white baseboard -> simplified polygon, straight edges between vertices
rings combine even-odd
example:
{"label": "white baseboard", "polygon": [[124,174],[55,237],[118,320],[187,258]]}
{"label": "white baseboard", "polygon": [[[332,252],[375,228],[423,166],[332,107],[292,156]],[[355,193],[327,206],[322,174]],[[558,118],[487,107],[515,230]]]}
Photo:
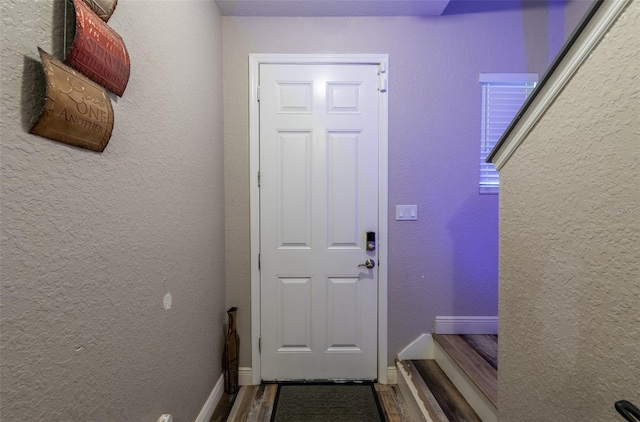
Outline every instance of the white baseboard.
{"label": "white baseboard", "polygon": [[431,334],[422,334],[411,343],[404,348],[398,355],[398,359],[403,360],[433,359],[434,359],[434,342]]}
{"label": "white baseboard", "polygon": [[498,334],[498,316],[438,316],[435,318],[434,331],[437,334]]}
{"label": "white baseboard", "polygon": [[[252,381],[252,367],[239,367],[239,385],[242,386],[254,385]],[[387,384],[397,384],[397,370],[395,366],[387,366]]]}
{"label": "white baseboard", "polygon": [[250,367],[240,367],[239,370],[239,385],[242,386],[249,385],[253,385],[252,374],[252,368]]}
{"label": "white baseboard", "polygon": [[394,366],[388,366],[387,369],[387,384],[394,385],[398,383],[398,375],[397,368]]}
{"label": "white baseboard", "polygon": [[220,375],[220,376],[208,398],[199,414],[194,422],[209,422],[221,398],[224,391],[224,373]]}

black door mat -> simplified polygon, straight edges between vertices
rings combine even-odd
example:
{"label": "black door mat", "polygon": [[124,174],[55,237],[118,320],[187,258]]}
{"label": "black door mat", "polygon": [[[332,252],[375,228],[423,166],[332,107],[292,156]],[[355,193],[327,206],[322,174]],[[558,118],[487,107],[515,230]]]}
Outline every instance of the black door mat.
{"label": "black door mat", "polygon": [[381,409],[373,383],[279,383],[272,415],[271,422],[377,422],[384,421]]}

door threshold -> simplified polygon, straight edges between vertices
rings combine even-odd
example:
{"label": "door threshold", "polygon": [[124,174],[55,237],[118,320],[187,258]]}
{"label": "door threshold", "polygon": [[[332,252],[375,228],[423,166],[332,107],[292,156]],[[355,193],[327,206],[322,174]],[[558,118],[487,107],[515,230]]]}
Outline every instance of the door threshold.
{"label": "door threshold", "polygon": [[311,384],[318,385],[351,384],[373,384],[377,382],[377,379],[314,379],[310,380],[300,379],[282,379],[280,380],[270,380],[268,381],[263,379],[262,383],[267,384]]}

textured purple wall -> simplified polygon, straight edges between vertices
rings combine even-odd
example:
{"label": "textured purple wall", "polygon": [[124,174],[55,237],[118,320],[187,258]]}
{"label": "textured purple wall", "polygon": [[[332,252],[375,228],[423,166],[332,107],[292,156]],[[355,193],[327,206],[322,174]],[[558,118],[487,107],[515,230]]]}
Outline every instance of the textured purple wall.
{"label": "textured purple wall", "polygon": [[[389,222],[389,360],[390,364],[401,349],[421,334],[430,332],[436,315],[498,315],[498,196],[478,195],[479,147],[481,92],[479,77],[480,72],[543,72],[549,63],[548,10],[546,2],[535,2],[522,10],[517,4],[498,2],[509,7],[482,13],[450,13],[440,17],[298,18],[223,17],[225,109],[225,161],[227,302],[246,310],[238,319],[243,344],[250,344],[250,273],[248,202],[248,81],[247,56],[252,53],[386,53],[390,54],[389,99],[389,214],[394,217],[396,204],[418,204],[419,221],[397,222],[392,216]],[[241,366],[251,366],[250,349],[241,350]]]}

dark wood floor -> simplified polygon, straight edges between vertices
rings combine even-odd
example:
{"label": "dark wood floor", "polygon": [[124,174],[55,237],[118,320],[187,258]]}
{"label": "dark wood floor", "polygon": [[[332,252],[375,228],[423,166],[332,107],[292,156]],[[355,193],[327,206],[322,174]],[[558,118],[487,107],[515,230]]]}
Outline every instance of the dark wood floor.
{"label": "dark wood floor", "polygon": [[495,369],[498,370],[498,335],[460,335],[461,338],[477,353],[490,365]]}
{"label": "dark wood floor", "polygon": [[446,375],[434,360],[416,360],[413,363],[423,379],[439,405],[442,411],[449,421],[482,422],[475,412],[455,387]]}
{"label": "dark wood floor", "polygon": [[[498,362],[497,347],[498,337],[493,335],[434,335],[434,341],[441,347],[497,409],[497,372]],[[404,369],[421,379],[418,385],[427,390],[420,392],[431,404],[429,411],[435,420],[446,420],[450,422],[482,422],[479,417],[434,360],[414,360],[409,362],[403,362]]]}
{"label": "dark wood floor", "polygon": [[[271,417],[277,389],[277,384],[262,384],[258,386],[243,386],[237,394],[233,395],[224,394],[215,410],[210,422],[269,422]],[[385,417],[385,422],[413,422],[409,409],[397,385],[386,385],[376,384],[375,388]]]}
{"label": "dark wood floor", "polygon": [[[497,347],[498,337],[489,335],[434,335],[434,339],[442,348],[446,350],[497,408],[497,372],[498,364]],[[264,384],[257,386],[243,386],[236,395],[223,395],[210,421],[215,422],[269,422],[271,417],[277,390],[277,384]],[[453,385],[446,375],[433,360],[408,362],[430,390],[428,394],[433,397],[439,407],[433,416],[437,418],[437,414],[444,414],[444,418],[451,422],[463,421],[470,422],[480,422],[479,418]],[[405,400],[402,396],[397,385],[384,385],[376,384],[376,389],[383,411],[386,422],[412,422],[413,420]]]}
{"label": "dark wood floor", "polygon": [[[497,346],[498,342],[497,336],[485,335],[462,336],[456,335],[434,335],[434,339],[448,354],[485,395],[493,405],[497,408],[498,400],[498,395],[497,384],[498,374],[497,370],[498,364]],[[469,338],[474,339],[473,346],[469,343]],[[477,349],[482,350],[479,353]]]}

